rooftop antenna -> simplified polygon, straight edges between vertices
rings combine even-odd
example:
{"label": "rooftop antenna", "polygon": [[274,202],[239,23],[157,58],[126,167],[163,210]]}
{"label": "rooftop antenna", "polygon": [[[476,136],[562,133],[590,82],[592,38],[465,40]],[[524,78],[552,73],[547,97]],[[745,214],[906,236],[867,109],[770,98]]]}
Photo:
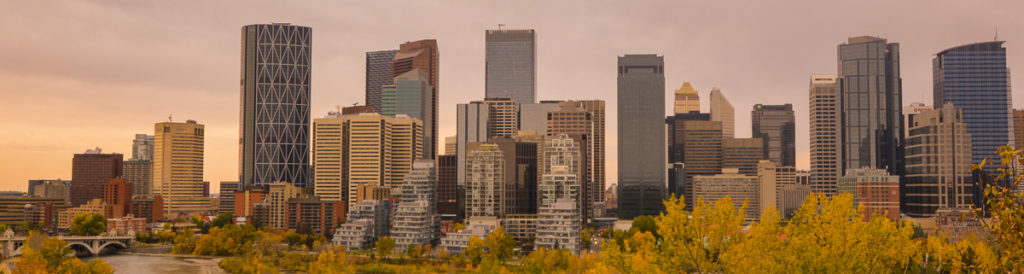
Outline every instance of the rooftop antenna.
{"label": "rooftop antenna", "polygon": [[172,114],[169,114],[168,118],[168,122],[173,122],[172,118]]}
{"label": "rooftop antenna", "polygon": [[498,24],[498,30],[501,30],[502,28],[503,26],[504,28],[505,24]]}
{"label": "rooftop antenna", "polygon": [[340,113],[341,111],[341,105],[336,105],[336,112]]}
{"label": "rooftop antenna", "polygon": [[998,26],[995,26],[995,32],[994,41],[998,41]]}

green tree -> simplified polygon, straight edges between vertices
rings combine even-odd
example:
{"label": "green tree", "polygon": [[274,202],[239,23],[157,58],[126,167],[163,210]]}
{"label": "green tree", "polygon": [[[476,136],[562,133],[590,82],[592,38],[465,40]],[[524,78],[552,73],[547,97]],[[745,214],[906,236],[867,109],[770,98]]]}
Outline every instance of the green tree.
{"label": "green tree", "polygon": [[469,262],[471,266],[475,266],[480,264],[485,254],[486,243],[483,240],[476,236],[471,236],[468,241],[467,248],[462,254]]}
{"label": "green tree", "polygon": [[95,236],[100,234],[106,231],[105,218],[102,214],[82,213],[74,217],[70,229],[72,235]]}
{"label": "green tree", "polygon": [[234,217],[232,213],[230,212],[223,212],[219,214],[218,215],[218,216],[212,220],[211,225],[214,227],[223,227],[230,224],[234,224]]}
{"label": "green tree", "polygon": [[379,258],[385,259],[392,254],[392,252],[395,246],[395,241],[391,238],[387,236],[381,236],[377,241],[375,245],[377,254]]}
{"label": "green tree", "polygon": [[631,233],[644,232],[648,232],[655,236],[656,238],[660,238],[660,235],[658,233],[658,226],[656,222],[655,217],[651,216],[640,216],[632,219],[632,225],[629,231]]}
{"label": "green tree", "polygon": [[506,234],[504,228],[500,226],[486,236],[485,240],[487,251],[489,256],[501,262],[509,259],[512,257],[516,242],[510,235]]}
{"label": "green tree", "polygon": [[420,261],[422,255],[422,251],[423,251],[420,245],[416,244],[409,244],[406,248],[405,253],[406,255],[412,262],[417,263]]}

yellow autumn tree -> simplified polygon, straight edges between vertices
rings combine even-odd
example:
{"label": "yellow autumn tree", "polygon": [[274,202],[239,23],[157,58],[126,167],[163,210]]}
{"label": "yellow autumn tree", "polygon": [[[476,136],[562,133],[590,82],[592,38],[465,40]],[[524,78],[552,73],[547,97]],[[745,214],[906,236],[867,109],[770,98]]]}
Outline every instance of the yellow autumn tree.
{"label": "yellow autumn tree", "polygon": [[[987,209],[983,211],[979,210],[978,214],[982,216],[991,216],[989,220],[983,220],[985,227],[989,229],[1000,251],[1000,264],[1004,271],[1019,273],[1024,272],[1024,192],[1019,191],[1024,175],[1015,172],[1024,166],[1024,155],[1021,150],[1017,150],[1010,146],[1001,146],[996,153],[1000,156],[1000,165],[995,176],[982,172],[980,184],[985,186],[984,193]],[[973,167],[973,171],[981,171],[990,162],[986,159]]]}
{"label": "yellow autumn tree", "polygon": [[701,197],[694,203],[694,212],[686,212],[683,198],[672,197],[664,202],[665,212],[655,218],[659,234],[662,239],[658,253],[658,264],[665,272],[716,272],[721,271],[721,257],[729,248],[740,243],[745,236],[741,232],[743,222],[745,218],[743,212],[748,205],[745,200],[740,208],[736,208],[731,198],[727,196],[710,204],[706,203]]}

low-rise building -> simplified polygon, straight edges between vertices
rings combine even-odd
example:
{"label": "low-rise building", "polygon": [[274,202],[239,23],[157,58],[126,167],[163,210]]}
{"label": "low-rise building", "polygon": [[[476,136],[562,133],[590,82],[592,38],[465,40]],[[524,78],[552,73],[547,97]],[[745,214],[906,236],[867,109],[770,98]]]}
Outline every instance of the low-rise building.
{"label": "low-rise building", "polygon": [[104,214],[109,206],[100,199],[93,199],[88,202],[77,207],[69,208],[59,213],[57,228],[62,229],[69,229],[73,221],[74,217],[80,214]]}
{"label": "low-rise building", "polygon": [[367,248],[372,246],[379,237],[387,235],[388,221],[388,217],[386,204],[382,201],[374,200],[363,200],[354,206],[348,213],[346,219],[347,222],[336,229],[332,242],[337,245],[344,245],[349,251]]}
{"label": "low-rise building", "polygon": [[448,233],[445,237],[441,239],[441,247],[453,255],[462,254],[468,247],[469,240],[474,237],[484,240],[488,234],[490,234],[498,226],[482,223],[478,223],[456,232]]}
{"label": "low-rise building", "polygon": [[311,233],[318,235],[328,235],[334,231],[338,224],[343,223],[344,202],[340,201],[325,201],[316,196],[308,195],[307,196],[289,199],[285,213],[285,217],[288,229],[301,231],[308,228]]}
{"label": "low-rise building", "polygon": [[110,218],[106,219],[106,224],[108,233],[116,235],[131,235],[131,232],[138,233],[144,233],[149,232],[146,218],[131,216],[133,215],[123,216],[124,217]]}
{"label": "low-rise building", "polygon": [[505,214],[500,220],[500,224],[504,229],[506,233],[518,242],[526,242],[537,237],[537,228],[538,214]]}
{"label": "low-rise building", "polygon": [[846,175],[838,179],[838,193],[850,193],[854,195],[854,204],[862,204],[865,208],[863,214],[866,219],[876,215],[882,215],[892,220],[900,220],[900,185],[899,176],[890,175],[886,170],[882,169],[861,168],[859,169],[848,169]]}
{"label": "low-rise building", "polygon": [[551,205],[540,208],[537,221],[536,238],[536,243],[538,247],[542,247],[548,249],[566,249],[575,254],[580,251],[580,232],[582,228],[582,224],[579,217],[580,214],[575,201],[571,199],[561,199]]}
{"label": "low-rise building", "polygon": [[158,222],[164,220],[163,209],[163,198],[159,195],[154,196],[136,196],[132,198],[132,205],[130,209],[132,215],[141,218],[145,218],[148,223]]}
{"label": "low-rise building", "polygon": [[727,196],[731,198],[733,205],[738,209],[746,202],[747,206],[744,212],[745,216],[745,223],[749,223],[753,221],[759,220],[760,214],[759,179],[755,176],[744,175],[738,173],[738,169],[732,168],[722,169],[722,174],[712,175],[698,175],[693,177],[694,183],[694,192],[697,197],[702,197],[705,203],[711,204]]}

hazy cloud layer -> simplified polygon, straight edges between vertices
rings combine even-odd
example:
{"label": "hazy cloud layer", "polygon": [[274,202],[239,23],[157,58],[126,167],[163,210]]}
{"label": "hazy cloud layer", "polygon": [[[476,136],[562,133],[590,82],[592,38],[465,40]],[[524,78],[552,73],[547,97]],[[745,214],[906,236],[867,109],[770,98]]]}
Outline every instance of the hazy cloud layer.
{"label": "hazy cloud layer", "polygon": [[919,101],[931,104],[931,58],[934,53],[959,44],[992,40],[998,26],[1000,39],[1008,41],[1010,69],[1024,62],[1017,41],[1024,40],[1023,1],[984,1],[712,1],[511,1],[487,3],[483,1],[374,1],[339,3],[332,1],[142,1],[134,4],[111,1],[16,1],[5,6],[0,21],[0,107],[0,189],[25,189],[28,178],[71,178],[71,155],[99,145],[109,152],[130,153],[130,141],[135,133],[152,133],[153,122],[194,119],[207,126],[205,178],[210,181],[237,180],[237,162],[240,26],[255,23],[286,22],[313,27],[313,115],[318,118],[335,106],[363,102],[364,52],[396,47],[401,42],[429,38],[438,39],[441,56],[440,135],[454,135],[454,104],[482,98],[484,84],[484,30],[504,24],[509,28],[534,28],[538,34],[538,97],[542,99],[605,99],[608,104],[608,183],[616,181],[615,57],[628,53],[656,53],[666,56],[667,94],[689,80],[701,93],[705,112],[709,88],[719,87],[737,109],[737,136],[750,136],[749,111],[754,103],[794,103],[797,117],[798,167],[807,169],[807,86],[810,73],[835,73],[835,47],[851,36],[879,35],[901,44],[905,103]]}

